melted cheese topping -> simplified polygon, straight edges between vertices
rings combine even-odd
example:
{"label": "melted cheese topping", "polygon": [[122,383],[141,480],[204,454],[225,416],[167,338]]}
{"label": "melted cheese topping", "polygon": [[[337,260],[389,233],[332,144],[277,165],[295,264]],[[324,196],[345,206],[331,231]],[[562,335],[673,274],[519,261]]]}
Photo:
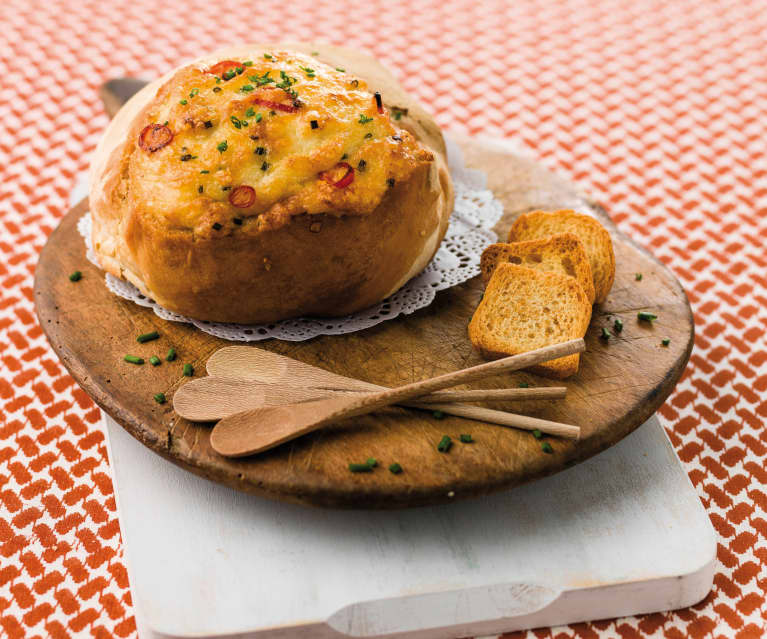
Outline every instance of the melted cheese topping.
{"label": "melted cheese topping", "polygon": [[[154,152],[134,142],[128,167],[129,195],[136,207],[173,225],[207,235],[231,231],[246,218],[256,218],[259,229],[275,229],[288,222],[293,215],[304,213],[366,215],[373,211],[394,183],[407,179],[420,163],[432,161],[434,156],[407,132],[396,127],[385,108],[379,113],[375,97],[363,81],[324,64],[309,56],[285,51],[269,51],[252,60],[236,60],[238,66],[224,72],[221,65],[210,68],[192,66],[181,69],[162,90],[140,126],[166,125],[174,135],[170,143]],[[234,188],[245,185],[255,190],[255,200],[245,208],[234,207],[228,199]],[[335,186],[348,170],[346,163],[355,170],[352,183],[342,187]]]}

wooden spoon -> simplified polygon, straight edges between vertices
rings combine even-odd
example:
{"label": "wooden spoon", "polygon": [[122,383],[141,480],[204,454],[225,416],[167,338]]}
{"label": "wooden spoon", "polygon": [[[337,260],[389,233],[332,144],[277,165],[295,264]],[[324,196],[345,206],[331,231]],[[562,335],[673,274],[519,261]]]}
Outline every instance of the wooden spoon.
{"label": "wooden spoon", "polygon": [[[291,386],[284,383],[270,384],[244,379],[224,378],[210,376],[188,382],[176,391],[173,397],[173,405],[175,412],[184,418],[193,421],[217,421],[232,414],[261,407],[281,405],[319,399],[339,394],[359,394],[366,391],[356,390],[340,390],[324,388]],[[567,388],[563,387],[542,387],[536,388],[490,389],[436,392],[402,404],[411,407],[451,412],[450,402],[498,401],[508,401],[538,399],[559,399],[565,397]],[[389,390],[385,387],[369,384],[369,391]],[[505,418],[507,413],[500,411],[489,411]],[[444,410],[433,405],[446,403]],[[351,378],[343,378],[355,382]]]}
{"label": "wooden spoon", "polygon": [[[581,338],[563,343],[549,346],[403,386],[393,389],[370,393],[360,396],[340,396],[297,404],[253,409],[223,418],[211,432],[211,446],[220,454],[230,457],[241,457],[261,452],[343,419],[368,413],[380,408],[462,383],[473,381],[506,371],[515,370],[585,350],[585,343]],[[564,432],[580,431],[576,426],[562,425]],[[526,418],[535,422],[546,421]]]}

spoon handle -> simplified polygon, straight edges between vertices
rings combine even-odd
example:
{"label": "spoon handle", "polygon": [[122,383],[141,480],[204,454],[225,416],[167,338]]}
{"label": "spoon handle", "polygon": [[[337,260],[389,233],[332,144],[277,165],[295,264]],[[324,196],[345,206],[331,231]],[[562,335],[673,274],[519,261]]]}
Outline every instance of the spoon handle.
{"label": "spoon handle", "polygon": [[489,362],[429,379],[409,384],[378,393],[371,393],[359,398],[355,405],[346,405],[343,410],[344,416],[350,417],[367,413],[382,407],[401,402],[462,383],[467,383],[507,371],[516,370],[561,357],[584,351],[586,346],[582,338],[578,338],[570,341],[545,347],[524,353]]}

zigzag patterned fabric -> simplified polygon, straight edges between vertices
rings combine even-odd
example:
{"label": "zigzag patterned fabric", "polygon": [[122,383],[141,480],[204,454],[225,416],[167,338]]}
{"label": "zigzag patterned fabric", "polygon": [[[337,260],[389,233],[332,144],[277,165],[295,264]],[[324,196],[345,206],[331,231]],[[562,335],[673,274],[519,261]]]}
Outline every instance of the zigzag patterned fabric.
{"label": "zigzag patterned fabric", "polygon": [[186,2],[53,0],[45,3],[6,0],[0,8],[0,497],[0,635],[9,637],[136,636],[113,491],[97,407],[66,373],[44,338],[33,311],[32,284],[37,254],[67,208],[68,196],[107,122],[97,92],[104,79],[126,75],[152,78],[190,56],[239,40],[314,39],[366,48],[392,67],[447,129],[521,140],[550,167],[581,184],[603,204],[620,226],[676,272],[691,298],[697,327],[696,346],[684,378],[659,414],[719,536],[719,565],[712,593],[693,609],[514,634],[518,636],[601,638],[759,637],[765,632],[767,576],[767,344],[767,12],[764,0],[643,0],[520,0],[512,3],[433,0],[244,2]]}

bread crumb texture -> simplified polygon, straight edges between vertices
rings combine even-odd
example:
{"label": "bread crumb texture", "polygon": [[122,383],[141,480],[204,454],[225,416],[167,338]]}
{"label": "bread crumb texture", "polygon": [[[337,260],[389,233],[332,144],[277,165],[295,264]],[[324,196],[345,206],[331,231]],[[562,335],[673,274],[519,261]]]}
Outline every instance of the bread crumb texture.
{"label": "bread crumb texture", "polygon": [[595,301],[599,303],[604,302],[613,284],[615,273],[615,258],[611,239],[608,232],[599,221],[590,216],[578,213],[572,210],[561,210],[557,211],[535,211],[520,215],[511,228],[508,237],[508,242],[518,242],[543,238],[559,233],[567,232],[575,234],[582,242],[589,259],[595,292]]}
{"label": "bread crumb texture", "polygon": [[395,125],[385,104],[363,80],[320,62],[312,56],[282,50],[253,52],[251,60],[223,60],[209,66],[195,64],[181,68],[161,87],[134,127],[134,141],[127,145],[121,196],[146,215],[173,227],[194,230],[196,235],[209,236],[217,223],[225,233],[234,231],[231,219],[256,218],[260,230],[274,230],[288,223],[297,214],[366,215],[373,212],[394,184],[407,179],[420,164],[433,161],[433,155],[407,131]]}
{"label": "bread crumb texture", "polygon": [[[504,263],[498,265],[491,277],[484,295],[469,325],[469,336],[472,343],[485,358],[497,358],[521,353],[584,336],[591,317],[591,305],[582,288],[573,277],[561,273],[543,272],[515,264]],[[579,353],[536,365],[532,371],[555,378],[565,378],[577,372],[579,363]]]}
{"label": "bread crumb texture", "polygon": [[489,281],[498,264],[509,263],[525,266],[542,272],[555,272],[572,277],[581,285],[590,302],[594,303],[595,293],[590,264],[584,247],[578,236],[572,233],[558,233],[547,238],[511,243],[497,243],[486,248],[482,255],[480,266],[482,279],[485,283]]}

